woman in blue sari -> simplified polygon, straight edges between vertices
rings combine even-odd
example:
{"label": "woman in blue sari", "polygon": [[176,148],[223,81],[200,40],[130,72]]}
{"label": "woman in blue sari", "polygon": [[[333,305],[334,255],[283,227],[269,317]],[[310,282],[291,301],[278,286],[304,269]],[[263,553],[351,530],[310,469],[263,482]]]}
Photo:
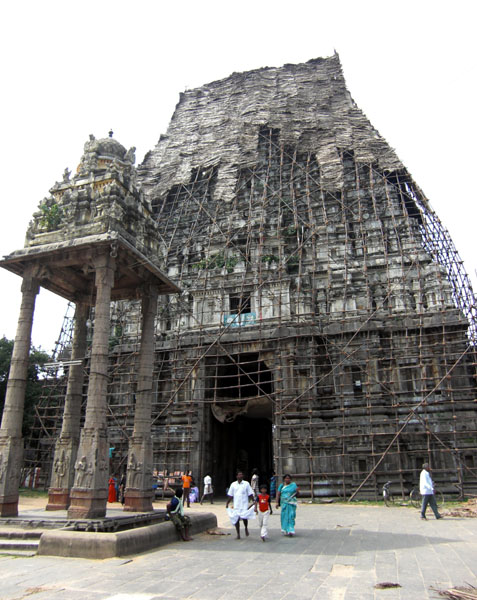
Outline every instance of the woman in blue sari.
{"label": "woman in blue sari", "polygon": [[297,497],[299,494],[299,489],[295,482],[292,482],[292,477],[287,473],[283,478],[283,483],[279,486],[277,496],[277,508],[281,506],[281,530],[284,535],[292,537],[295,533],[295,524],[297,501]]}

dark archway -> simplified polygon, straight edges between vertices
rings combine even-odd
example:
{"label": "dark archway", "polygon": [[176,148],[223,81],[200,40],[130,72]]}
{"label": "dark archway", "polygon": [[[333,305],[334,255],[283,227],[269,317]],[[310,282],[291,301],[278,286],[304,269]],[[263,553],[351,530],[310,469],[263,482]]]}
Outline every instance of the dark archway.
{"label": "dark archway", "polygon": [[206,450],[206,469],[210,469],[217,495],[225,495],[225,490],[235,478],[237,469],[243,470],[246,479],[250,481],[252,468],[259,469],[261,480],[267,483],[273,469],[272,422],[273,408],[273,374],[266,363],[260,359],[259,353],[241,353],[239,354],[216,356],[213,364],[207,366],[207,396],[212,400],[209,418],[210,445]]}
{"label": "dark archway", "polygon": [[260,482],[268,483],[273,467],[272,428],[271,420],[264,418],[248,418],[244,416],[239,416],[232,422],[221,423],[211,414],[211,443],[212,474],[214,481],[215,493],[220,496],[225,495],[226,489],[235,478],[237,469],[243,470],[246,479],[250,481],[252,468],[259,468]]}

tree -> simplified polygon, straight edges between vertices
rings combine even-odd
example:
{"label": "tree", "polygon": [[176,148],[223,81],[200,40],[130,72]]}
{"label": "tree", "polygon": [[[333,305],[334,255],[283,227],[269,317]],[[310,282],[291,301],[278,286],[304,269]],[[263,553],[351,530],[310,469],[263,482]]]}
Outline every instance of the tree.
{"label": "tree", "polygon": [[[50,360],[49,354],[32,346],[30,353],[25,398],[23,424],[23,435],[26,434],[33,423],[35,411],[35,406],[41,397],[43,386],[40,374],[44,373],[44,364]],[[14,342],[3,336],[0,340],[0,414],[3,413],[5,395]]]}

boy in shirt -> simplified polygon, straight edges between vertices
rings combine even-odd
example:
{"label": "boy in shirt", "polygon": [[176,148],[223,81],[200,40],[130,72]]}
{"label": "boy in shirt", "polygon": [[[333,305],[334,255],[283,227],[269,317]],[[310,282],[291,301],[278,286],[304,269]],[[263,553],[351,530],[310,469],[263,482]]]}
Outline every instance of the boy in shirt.
{"label": "boy in shirt", "polygon": [[267,494],[267,487],[263,484],[260,488],[260,492],[257,499],[257,503],[255,507],[255,511],[258,515],[259,526],[261,527],[261,538],[264,543],[268,534],[268,530],[267,528],[269,515],[273,513],[270,500],[270,495]]}

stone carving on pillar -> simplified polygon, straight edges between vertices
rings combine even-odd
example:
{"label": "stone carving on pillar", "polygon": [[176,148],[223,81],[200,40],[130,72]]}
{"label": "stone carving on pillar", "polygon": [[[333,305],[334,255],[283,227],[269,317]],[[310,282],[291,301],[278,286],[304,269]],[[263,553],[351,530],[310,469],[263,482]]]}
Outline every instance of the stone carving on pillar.
{"label": "stone carving on pillar", "polygon": [[1,473],[0,484],[0,516],[18,516],[18,509],[19,487],[23,456],[22,426],[29,355],[31,342],[31,334],[36,296],[39,290],[38,269],[28,269],[24,275],[21,289],[22,293],[22,300],[10,368],[0,431],[0,452],[1,462],[0,469]]}
{"label": "stone carving on pillar", "polygon": [[85,488],[89,487],[89,480],[87,480],[87,475],[92,473],[92,465],[90,462],[88,465],[88,460],[86,456],[82,456],[75,464],[75,471],[76,475],[75,478],[74,486],[78,488]]}
{"label": "stone carving on pillar", "polygon": [[56,477],[57,483],[62,484],[67,471],[68,465],[68,461],[66,460],[65,453],[64,449],[62,449],[59,457],[54,460],[54,470]]}
{"label": "stone carving on pillar", "polygon": [[124,511],[147,512],[153,510],[152,503],[153,496],[152,483],[152,472],[153,454],[152,439],[135,438],[134,435],[130,442],[130,450],[129,454],[124,507]]}
{"label": "stone carving on pillar", "polygon": [[124,508],[125,511],[134,511],[147,512],[153,510],[152,503],[153,496],[152,483],[153,448],[151,433],[152,377],[153,370],[155,331],[154,325],[157,308],[157,298],[158,294],[156,286],[147,286],[143,293],[142,302],[142,323],[141,344],[139,358],[138,378],[133,435],[130,441]]}
{"label": "stone carving on pillar", "polygon": [[0,442],[0,484],[4,484],[7,486],[15,486],[18,488],[20,481],[20,469],[16,468],[19,464],[21,466],[21,461],[23,457],[23,448],[22,444],[18,444],[16,439],[10,439],[2,440]]}
{"label": "stone carving on pillar", "polygon": [[143,463],[137,460],[133,451],[132,451],[129,458],[128,465],[127,486],[131,488],[137,488],[141,487],[143,476]]}
{"label": "stone carving on pillar", "polygon": [[21,438],[0,438],[0,490],[4,491],[2,498],[1,496],[2,503],[0,506],[1,511],[0,516],[17,516],[18,512],[18,492],[20,481],[21,468],[23,459],[23,442]]}
{"label": "stone carving on pillar", "polygon": [[[74,471],[79,441],[80,427],[81,405],[84,376],[84,364],[73,364],[69,367],[69,371],[62,427],[60,435],[56,443],[53,464],[53,470],[50,485],[48,503],[45,510],[66,510],[70,503],[70,491],[73,486],[74,478]],[[87,330],[86,323],[89,312],[89,305],[78,302],[75,313],[75,326],[71,357],[73,361],[83,359],[86,352],[86,338]]]}
{"label": "stone carving on pillar", "polygon": [[75,474],[74,487],[79,488],[88,489],[102,484],[107,477],[108,465],[106,460],[101,457],[104,453],[104,449],[105,442],[107,450],[107,440],[99,433],[94,431],[92,432],[84,432],[82,442],[83,450],[89,442],[90,450],[88,455],[84,454],[75,464]]}
{"label": "stone carving on pillar", "polygon": [[95,279],[96,291],[95,318],[91,354],[90,378],[88,388],[86,412],[84,428],[81,432],[78,453],[79,459],[76,463],[75,481],[70,496],[69,518],[100,518],[106,516],[108,469],[108,459],[109,445],[107,435],[107,411],[108,345],[110,326],[110,308],[111,292],[114,282],[115,260],[112,253],[108,250],[95,258]]}

